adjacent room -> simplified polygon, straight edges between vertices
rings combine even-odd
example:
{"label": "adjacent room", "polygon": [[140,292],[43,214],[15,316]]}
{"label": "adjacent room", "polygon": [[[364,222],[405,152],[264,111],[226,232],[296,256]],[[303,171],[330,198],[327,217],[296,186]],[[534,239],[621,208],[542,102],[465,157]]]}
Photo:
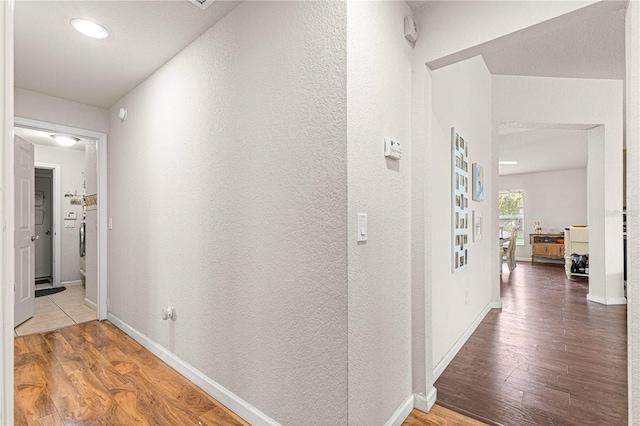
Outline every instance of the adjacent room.
{"label": "adjacent room", "polygon": [[60,138],[56,133],[22,127],[15,127],[15,136],[33,145],[34,177],[33,210],[29,214],[33,217],[35,234],[33,263],[29,275],[35,284],[30,290],[36,297],[23,299],[16,314],[15,329],[17,335],[40,333],[87,321],[96,319],[96,301],[95,286],[97,275],[95,254],[97,246],[96,229],[96,205],[86,202],[88,191],[95,196],[96,170],[95,141],[71,137]]}

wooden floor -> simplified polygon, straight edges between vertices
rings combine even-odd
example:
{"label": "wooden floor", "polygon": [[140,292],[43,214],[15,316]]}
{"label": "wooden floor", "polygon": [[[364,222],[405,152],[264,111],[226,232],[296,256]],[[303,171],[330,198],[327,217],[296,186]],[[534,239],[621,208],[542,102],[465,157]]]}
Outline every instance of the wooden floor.
{"label": "wooden floor", "polygon": [[490,312],[435,384],[439,404],[463,413],[468,413],[490,424],[515,425],[627,425],[627,372],[626,305],[606,306],[587,301],[588,282],[582,278],[567,280],[561,267],[519,262],[517,268],[511,274],[504,269],[501,286],[503,309]]}
{"label": "wooden floor", "polygon": [[49,332],[15,338],[15,425],[172,425],[247,425],[238,417],[108,322],[92,321]]}
{"label": "wooden floor", "polygon": [[434,405],[429,413],[425,413],[415,409],[411,413],[407,419],[403,422],[403,426],[477,426],[482,426],[486,424],[435,404],[437,405]]}

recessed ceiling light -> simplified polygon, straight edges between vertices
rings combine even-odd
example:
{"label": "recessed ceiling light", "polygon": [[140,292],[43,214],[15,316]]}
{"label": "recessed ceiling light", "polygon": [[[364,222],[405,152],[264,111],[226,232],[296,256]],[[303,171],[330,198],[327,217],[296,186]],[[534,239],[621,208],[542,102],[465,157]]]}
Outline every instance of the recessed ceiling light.
{"label": "recessed ceiling light", "polygon": [[108,37],[109,33],[105,28],[98,24],[88,20],[79,18],[71,19],[71,25],[79,32],[87,36],[94,38],[102,39]]}
{"label": "recessed ceiling light", "polygon": [[67,147],[75,145],[79,140],[78,138],[68,136],[56,135],[51,135],[51,136],[59,145]]}
{"label": "recessed ceiling light", "polygon": [[519,163],[516,161],[499,161],[499,165],[516,165]]}

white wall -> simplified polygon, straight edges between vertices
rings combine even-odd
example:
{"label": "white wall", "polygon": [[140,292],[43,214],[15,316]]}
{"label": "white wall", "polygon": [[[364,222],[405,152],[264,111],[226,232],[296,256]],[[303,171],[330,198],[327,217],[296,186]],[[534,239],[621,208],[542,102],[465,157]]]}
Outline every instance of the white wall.
{"label": "white wall", "polygon": [[[97,304],[97,237],[97,209],[88,209],[85,214],[86,218],[85,245],[85,259],[84,259],[86,275],[85,284],[85,294],[86,300],[95,305]],[[86,195],[92,195],[97,194],[97,146],[96,142],[86,142],[85,155],[85,166],[86,186],[85,191]],[[97,203],[100,203],[100,198]]]}
{"label": "white wall", "polygon": [[[119,102],[110,110],[109,197],[113,229],[110,233],[110,312],[281,424],[347,424],[347,304],[346,57],[346,6],[340,2],[244,2]],[[178,311],[175,323],[162,321],[159,310],[170,304]],[[122,124],[116,115],[120,106],[128,107],[129,118]]]}
{"label": "white wall", "polygon": [[502,122],[580,125],[590,129],[588,133],[588,217],[590,233],[590,264],[589,299],[606,303],[624,303],[623,277],[622,208],[622,139],[623,81],[505,76],[493,76],[493,120],[496,127]]}
{"label": "white wall", "polygon": [[14,362],[13,342],[15,333],[13,329],[14,315],[14,288],[13,237],[14,227],[13,212],[14,208],[13,179],[13,143],[12,139],[13,127],[13,45],[5,40],[12,40],[13,28],[13,3],[4,1],[0,7],[0,37],[3,41],[0,45],[0,78],[5,84],[0,90],[0,139],[2,143],[0,150],[0,221],[3,225],[0,235],[0,329],[0,378],[0,424],[9,424],[13,422],[14,400],[13,396]]}
{"label": "white wall", "polygon": [[[348,1],[347,15],[348,179],[349,336],[349,423],[355,425],[381,424],[388,420],[407,398],[412,395],[411,346],[411,69],[412,47],[403,36],[403,20],[411,11],[405,2],[382,2]],[[398,161],[384,158],[384,136],[392,137],[400,141],[403,151],[402,159]],[[367,213],[369,238],[366,243],[357,243],[357,213]]]}
{"label": "white wall", "polygon": [[640,170],[640,3],[631,1],[629,5],[626,20],[626,111],[627,185],[627,221],[628,237],[627,268],[628,322],[627,326],[628,334],[628,367],[629,381],[628,385],[629,419],[628,424],[637,424],[640,420],[640,350],[640,308]]}
{"label": "white wall", "polygon": [[[429,164],[433,178],[430,182],[432,187],[433,223],[431,244],[436,248],[432,251],[433,335],[433,357],[434,367],[441,361],[492,300],[491,270],[493,266],[491,228],[488,222],[495,209],[489,198],[493,188],[492,176],[491,115],[491,76],[480,56],[472,59],[432,72],[433,84],[432,149]],[[469,221],[473,210],[482,212],[484,221],[484,236],[481,242],[472,242],[472,233],[470,227],[468,247],[468,265],[464,271],[452,274],[451,267],[451,127],[456,127],[468,144],[469,174],[471,180],[471,163],[479,163],[485,167],[485,202],[469,201]],[[465,292],[468,292],[468,304],[465,304]]]}
{"label": "white wall", "polygon": [[15,88],[15,117],[26,118],[83,129],[96,131],[105,133],[109,133],[109,118],[108,111],[100,108],[71,101],[66,100],[19,88]]}
{"label": "white wall", "polygon": [[[575,224],[587,224],[587,169],[572,169],[555,171],[509,175],[499,177],[499,190],[524,190],[525,244],[516,248],[516,258],[526,260],[531,260],[531,245],[529,239],[529,234],[533,233],[533,221],[540,221],[544,233],[562,233],[565,227]],[[536,262],[545,260],[541,258],[536,258]]]}
{"label": "white wall", "polygon": [[[60,279],[63,286],[68,282],[82,280],[80,272],[81,266],[81,259],[79,255],[79,227],[82,221],[82,205],[70,205],[70,199],[63,196],[68,191],[82,195],[82,174],[85,170],[85,152],[80,150],[39,145],[34,145],[34,154],[35,162],[51,163],[60,165],[60,181],[61,193],[55,202],[59,203],[61,215],[58,225],[60,231],[61,251]],[[75,228],[64,228],[64,212],[76,212]]]}

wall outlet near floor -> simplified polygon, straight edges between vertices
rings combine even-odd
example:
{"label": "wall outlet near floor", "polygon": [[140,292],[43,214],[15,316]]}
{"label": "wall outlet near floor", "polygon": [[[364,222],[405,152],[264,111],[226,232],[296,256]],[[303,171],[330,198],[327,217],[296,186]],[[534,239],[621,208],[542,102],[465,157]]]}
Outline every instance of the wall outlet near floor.
{"label": "wall outlet near floor", "polygon": [[468,305],[469,301],[469,290],[465,290],[465,305]]}

